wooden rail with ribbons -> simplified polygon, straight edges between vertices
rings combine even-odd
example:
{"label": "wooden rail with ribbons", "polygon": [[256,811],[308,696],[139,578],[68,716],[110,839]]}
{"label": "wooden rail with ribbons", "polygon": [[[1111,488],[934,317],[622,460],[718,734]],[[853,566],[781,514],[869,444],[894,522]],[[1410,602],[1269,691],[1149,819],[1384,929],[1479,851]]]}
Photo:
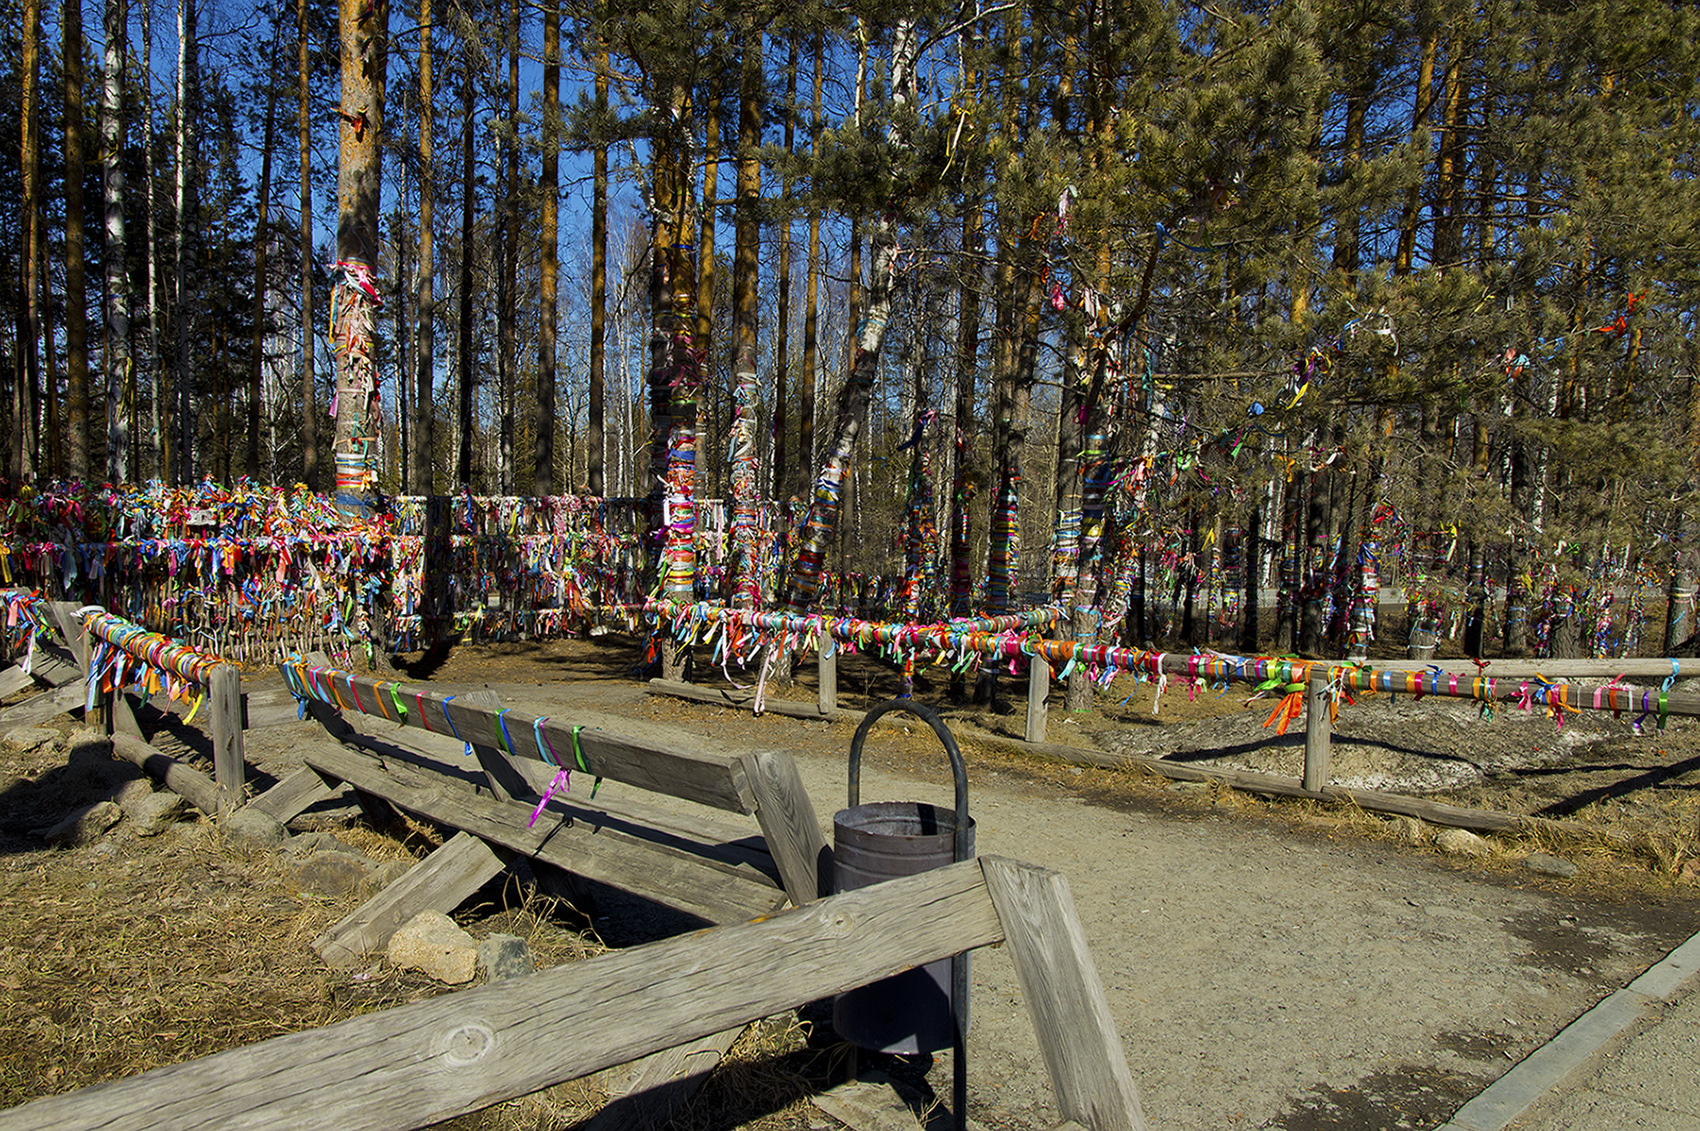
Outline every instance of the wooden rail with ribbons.
{"label": "wooden rail with ribbons", "polygon": [[1061,1116],[1093,1131],[1144,1131],[1138,1094],[1064,876],[1038,867],[995,857],[982,858],[866,887],[748,923],[685,935],[240,1048],[0,1111],[0,1131],[188,1128],[294,1128],[298,1131],[390,1131],[438,1122],[852,989],[902,970],[973,948],[1007,941]]}
{"label": "wooden rail with ribbons", "polygon": [[[299,661],[279,665],[286,681],[303,705],[348,743],[401,758],[373,758],[349,751],[311,752],[306,762],[321,774],[425,817],[475,834],[508,850],[641,894],[717,923],[768,912],[787,898],[796,904],[808,903],[830,888],[830,852],[790,756],[773,752],[734,756],[673,748],[499,707],[492,696],[479,697],[367,677]],[[753,846],[749,829],[697,816],[668,813],[632,796],[633,788],[756,819],[765,847]],[[444,764],[441,754],[420,757],[426,733],[464,748],[474,761]],[[359,734],[349,716],[388,721],[388,729]]]}
{"label": "wooden rail with ribbons", "polygon": [[205,726],[211,737],[215,779],[219,793],[219,810],[229,810],[242,802],[245,776],[244,708],[239,669],[219,655],[171,639],[93,606],[76,612],[85,643],[79,657],[87,676],[86,713],[99,711],[109,731],[141,740],[146,738],[127,697],[132,694],[147,699],[161,693],[186,707],[185,722],[192,723],[205,711]]}

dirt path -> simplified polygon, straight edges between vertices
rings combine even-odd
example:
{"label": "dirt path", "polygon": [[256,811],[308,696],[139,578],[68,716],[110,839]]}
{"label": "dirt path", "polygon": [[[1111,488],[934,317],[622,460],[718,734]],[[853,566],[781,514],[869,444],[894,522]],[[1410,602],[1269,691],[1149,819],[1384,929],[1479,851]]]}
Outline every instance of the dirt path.
{"label": "dirt path", "polygon": [[[969,749],[971,805],[980,850],[1045,864],[1067,875],[1153,1128],[1432,1128],[1516,1061],[1700,927],[1700,902],[1692,883],[1615,898],[1601,894],[1600,871],[1588,860],[1573,881],[1536,877],[1502,856],[1469,866],[1335,822],[1294,823],[1287,810],[1202,789],[1164,786],[1125,772],[1058,767]],[[462,686],[490,685],[510,708],[724,750],[778,748],[792,751],[824,823],[843,802],[850,725],[796,721],[649,697],[629,679],[491,683],[473,677]],[[975,957],[970,1067],[971,1115],[989,1127],[1050,1127],[1058,1121],[1008,956],[996,949]],[[870,737],[862,787],[864,800],[949,800],[947,763],[929,730],[917,726]],[[941,1062],[929,1080],[947,1095],[949,1069]],[[280,737],[271,756],[287,761],[290,741]]]}

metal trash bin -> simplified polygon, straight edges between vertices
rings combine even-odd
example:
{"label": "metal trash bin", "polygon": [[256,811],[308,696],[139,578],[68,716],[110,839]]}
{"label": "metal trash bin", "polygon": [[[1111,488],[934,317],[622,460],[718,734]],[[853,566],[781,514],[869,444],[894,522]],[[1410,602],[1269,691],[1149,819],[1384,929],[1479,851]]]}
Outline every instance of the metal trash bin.
{"label": "metal trash bin", "polygon": [[[967,860],[973,857],[974,827],[967,808],[966,770],[956,743],[935,711],[911,701],[893,700],[868,712],[855,734],[850,749],[849,807],[834,814],[834,890],[841,892]],[[968,1022],[968,955],[961,953],[838,995],[834,1004],[834,1028],[843,1037],[857,1047],[886,1053],[917,1054],[955,1048],[959,1064]],[[955,812],[923,802],[877,802],[859,805],[860,750],[874,720],[893,710],[906,711],[929,723],[943,742],[952,762],[956,793]]]}

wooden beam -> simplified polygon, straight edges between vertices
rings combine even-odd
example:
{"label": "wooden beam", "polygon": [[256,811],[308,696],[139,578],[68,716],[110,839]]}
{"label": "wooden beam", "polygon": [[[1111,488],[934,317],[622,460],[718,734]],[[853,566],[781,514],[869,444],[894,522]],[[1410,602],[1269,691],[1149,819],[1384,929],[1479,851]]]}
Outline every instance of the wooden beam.
{"label": "wooden beam", "polygon": [[971,861],[859,889],[753,922],[649,944],[152,1071],[0,1112],[0,1131],[103,1129],[110,1131],[149,1131],[162,1127],[291,1128],[301,1131],[387,1131],[441,1121],[838,993],[947,955],[996,942],[1004,935],[979,862]]}
{"label": "wooden beam", "polygon": [[744,757],[749,782],[757,799],[756,816],[792,904],[800,906],[831,892],[833,884],[833,856],[793,759],[786,753],[765,752]]}
{"label": "wooden beam", "polygon": [[768,913],[782,901],[784,893],[765,878],[664,842],[644,839],[614,827],[593,824],[596,814],[579,811],[584,819],[570,818],[552,808],[532,826],[530,805],[481,798],[434,771],[390,758],[381,764],[377,760],[344,748],[307,751],[305,763],[322,773],[415,814],[476,835],[504,848],[698,915],[712,924]]}
{"label": "wooden beam", "polygon": [[1303,786],[1307,791],[1319,792],[1327,785],[1331,748],[1331,727],[1329,693],[1330,682],[1326,673],[1319,672],[1312,675],[1307,685],[1305,715],[1306,722],[1305,755]]}
{"label": "wooden beam", "polygon": [[1040,656],[1032,656],[1030,660],[1027,705],[1025,728],[1025,741],[1037,743],[1045,741],[1047,728],[1048,694],[1052,672],[1048,662]]}
{"label": "wooden beam", "polygon": [[[653,678],[647,682],[650,692],[722,706],[745,709],[754,708],[755,692],[732,689],[710,688],[690,683]],[[810,719],[826,719],[832,721],[859,720],[863,712],[840,708],[824,713],[818,704],[765,698],[763,702],[764,711],[791,717]]]}
{"label": "wooden beam", "polygon": [[1136,1087],[1067,884],[1061,873],[995,857],[982,857],[981,864],[1034,1025],[1060,1113],[1093,1131],[1144,1131],[1145,1125]]}
{"label": "wooden beam", "polygon": [[[302,680],[318,701],[344,711],[353,710],[454,737],[471,745],[512,752],[515,757],[574,764],[574,728],[568,720],[559,722],[518,711],[502,711],[474,703],[475,693],[448,695],[422,687],[296,664],[279,665],[289,680]],[[629,739],[593,728],[583,728],[578,735],[579,749],[590,774],[732,812],[753,815],[755,802],[739,763],[729,756],[675,749]],[[548,751],[539,745],[539,732]]]}
{"label": "wooden beam", "polygon": [[10,696],[34,685],[34,681],[29,673],[24,672],[20,666],[12,665],[0,672],[0,697]]}
{"label": "wooden beam", "polygon": [[42,722],[85,706],[87,694],[86,678],[78,678],[73,682],[67,683],[13,705],[0,712],[0,726],[9,727]]}
{"label": "wooden beam", "polygon": [[233,664],[221,663],[214,666],[208,675],[207,692],[210,717],[208,725],[212,740],[215,779],[223,796],[225,809],[232,809],[240,805],[244,797],[245,770],[240,679],[238,670]]}
{"label": "wooden beam", "polygon": [[823,634],[820,640],[817,655],[817,704],[821,714],[826,715],[837,709],[838,647],[830,635]]}
{"label": "wooden beam", "polygon": [[329,786],[319,774],[304,766],[252,800],[247,807],[268,814],[284,825],[313,806],[337,796],[342,792],[350,792],[346,787],[340,791]]}
{"label": "wooden beam", "polygon": [[76,611],[80,606],[70,602],[57,601],[48,603],[49,611],[59,631],[63,642],[69,650],[82,674],[88,675],[89,649],[86,632],[81,622],[76,616]]}
{"label": "wooden beam", "polygon": [[417,914],[429,910],[450,912],[506,867],[504,860],[481,839],[461,831],[420,861],[405,874],[320,935],[312,945],[329,966],[342,969],[358,963],[365,955],[385,947],[391,936]]}

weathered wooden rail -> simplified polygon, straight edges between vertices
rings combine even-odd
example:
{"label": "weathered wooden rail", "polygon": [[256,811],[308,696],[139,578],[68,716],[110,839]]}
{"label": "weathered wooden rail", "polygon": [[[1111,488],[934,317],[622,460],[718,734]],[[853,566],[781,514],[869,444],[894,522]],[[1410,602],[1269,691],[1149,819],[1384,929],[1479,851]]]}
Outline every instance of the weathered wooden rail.
{"label": "weathered wooden rail", "polygon": [[960,951],[1007,942],[1061,1115],[1092,1131],[1139,1131],[1145,1126],[1135,1086],[1064,877],[1046,869],[993,857],[983,858],[837,895],[749,923],[690,934],[241,1048],[0,1111],[0,1131],[191,1128],[294,1128],[300,1131],[393,1131],[448,1119],[826,997]]}

